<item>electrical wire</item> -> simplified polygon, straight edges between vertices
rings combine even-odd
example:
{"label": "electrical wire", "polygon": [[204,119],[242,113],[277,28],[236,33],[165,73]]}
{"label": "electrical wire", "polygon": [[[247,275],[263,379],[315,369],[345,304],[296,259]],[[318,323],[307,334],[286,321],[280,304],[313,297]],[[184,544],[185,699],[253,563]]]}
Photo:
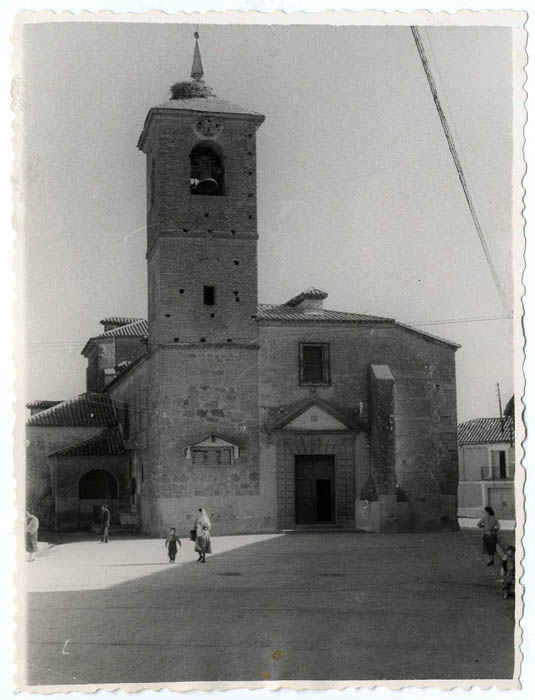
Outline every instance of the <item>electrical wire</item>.
{"label": "electrical wire", "polygon": [[442,126],[457,172],[474,225],[488,265],[505,311],[509,311],[504,291],[492,258],[489,247],[486,240],[478,218],[457,151],[445,114],[442,108],[435,83],[430,69],[428,60],[423,46],[418,28],[415,26],[411,26],[411,30],[433,98]]}

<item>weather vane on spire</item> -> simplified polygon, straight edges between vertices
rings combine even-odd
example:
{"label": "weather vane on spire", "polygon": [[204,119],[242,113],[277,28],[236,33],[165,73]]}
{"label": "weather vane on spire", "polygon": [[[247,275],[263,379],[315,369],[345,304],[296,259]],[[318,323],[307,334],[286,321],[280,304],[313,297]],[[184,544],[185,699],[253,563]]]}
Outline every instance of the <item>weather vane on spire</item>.
{"label": "weather vane on spire", "polygon": [[195,80],[202,80],[204,73],[200,49],[199,44],[199,39],[198,24],[194,33],[195,43],[191,76]]}

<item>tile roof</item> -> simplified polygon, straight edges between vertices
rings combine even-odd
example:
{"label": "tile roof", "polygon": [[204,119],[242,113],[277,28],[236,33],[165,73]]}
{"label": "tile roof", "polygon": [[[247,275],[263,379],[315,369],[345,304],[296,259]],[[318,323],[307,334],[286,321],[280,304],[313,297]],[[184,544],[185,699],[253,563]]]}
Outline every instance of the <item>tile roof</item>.
{"label": "tile roof", "polygon": [[243,114],[264,117],[259,113],[254,111],[231,103],[214,95],[204,97],[195,97],[187,99],[171,99],[152,108],[159,109],[189,111],[231,114]]}
{"label": "tile roof", "polygon": [[122,434],[120,428],[116,426],[88,439],[60,449],[53,452],[48,455],[77,457],[98,456],[108,456],[124,454],[125,450]]}
{"label": "tile roof", "polygon": [[365,322],[382,323],[394,323],[393,319],[388,318],[356,313],[327,310],[321,310],[317,313],[312,314],[301,311],[285,304],[280,305],[268,304],[259,304],[257,317],[259,321],[276,321],[318,323],[361,323]]}
{"label": "tile roof", "polygon": [[29,417],[26,424],[30,426],[81,427],[87,427],[98,426],[109,427],[117,424],[112,400],[110,396],[98,393],[88,392],[62,402]]}
{"label": "tile roof", "polygon": [[106,325],[113,324],[122,326],[134,323],[134,322],[143,321],[143,319],[138,317],[129,317],[111,316],[100,320],[100,325]]}
{"label": "tile roof", "polygon": [[145,337],[148,333],[148,323],[146,319],[139,319],[135,321],[104,332],[90,339],[91,340],[109,337],[127,336],[132,337]]}
{"label": "tile roof", "polygon": [[413,326],[408,325],[399,321],[395,321],[396,326],[404,329],[410,332],[429,338],[429,339],[443,343],[455,348],[461,348],[462,346],[457,343],[420,329]]}
{"label": "tile roof", "polygon": [[37,400],[26,404],[26,408],[31,409],[46,409],[56,405],[63,402],[61,401],[41,400]]}
{"label": "tile roof", "polygon": [[480,418],[469,420],[458,425],[457,435],[459,445],[470,444],[483,444],[508,442],[512,439],[514,442],[514,420],[509,417],[505,417],[503,421],[503,430],[500,418]]}
{"label": "tile roof", "polygon": [[284,305],[292,307],[297,306],[298,304],[306,299],[313,299],[322,300],[328,297],[328,293],[313,287],[311,287],[297,295],[288,301]]}
{"label": "tile roof", "polygon": [[[309,323],[315,324],[326,323],[360,323],[389,324],[456,348],[460,348],[458,344],[414,327],[399,322],[392,318],[372,315],[321,309],[311,313],[296,308],[289,303],[298,303],[306,298],[322,299],[325,292],[311,287],[284,304],[259,304],[257,311],[257,320],[262,322]],[[131,336],[145,338],[148,334],[148,323],[144,318],[127,325],[107,331],[99,335],[89,339],[81,354],[84,354],[92,342],[98,339],[121,336]]]}
{"label": "tile roof", "polygon": [[146,319],[139,319],[132,322],[104,332],[90,338],[89,339],[81,352],[82,355],[85,355],[90,346],[97,340],[102,339],[118,337],[136,337],[143,338],[148,335],[148,323]]}

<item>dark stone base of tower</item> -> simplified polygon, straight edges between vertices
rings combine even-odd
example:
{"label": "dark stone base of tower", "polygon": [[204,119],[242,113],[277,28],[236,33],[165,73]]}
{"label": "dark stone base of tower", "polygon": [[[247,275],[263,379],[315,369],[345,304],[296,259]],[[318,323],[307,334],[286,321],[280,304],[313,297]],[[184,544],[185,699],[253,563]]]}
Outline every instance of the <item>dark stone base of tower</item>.
{"label": "dark stone base of tower", "polygon": [[147,212],[148,320],[113,317],[102,321],[105,331],[90,339],[82,351],[88,361],[87,394],[65,402],[41,402],[28,422],[28,507],[53,528],[75,528],[87,525],[93,505],[108,501],[115,526],[136,527],[146,534],[160,536],[172,526],[185,535],[201,505],[210,513],[215,534],[228,534],[300,528],[345,528],[387,532],[457,529],[457,469],[455,345],[387,318],[324,309],[325,292],[312,288],[280,305],[257,304],[256,133],[265,117],[217,98],[202,81],[202,63],[197,49],[192,80],[173,86],[173,99],[150,110],[138,144],[147,161]]}

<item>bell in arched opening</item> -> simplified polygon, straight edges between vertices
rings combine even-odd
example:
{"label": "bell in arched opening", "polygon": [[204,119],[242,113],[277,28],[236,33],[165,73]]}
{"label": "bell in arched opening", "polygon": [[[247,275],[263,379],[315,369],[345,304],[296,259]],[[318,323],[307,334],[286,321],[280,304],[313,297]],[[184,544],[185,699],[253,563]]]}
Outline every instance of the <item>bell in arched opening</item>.
{"label": "bell in arched opening", "polygon": [[192,194],[205,195],[222,195],[224,192],[224,172],[221,160],[219,156],[215,151],[208,147],[203,145],[199,145],[194,147],[190,154],[191,170],[191,174],[190,185]]}

